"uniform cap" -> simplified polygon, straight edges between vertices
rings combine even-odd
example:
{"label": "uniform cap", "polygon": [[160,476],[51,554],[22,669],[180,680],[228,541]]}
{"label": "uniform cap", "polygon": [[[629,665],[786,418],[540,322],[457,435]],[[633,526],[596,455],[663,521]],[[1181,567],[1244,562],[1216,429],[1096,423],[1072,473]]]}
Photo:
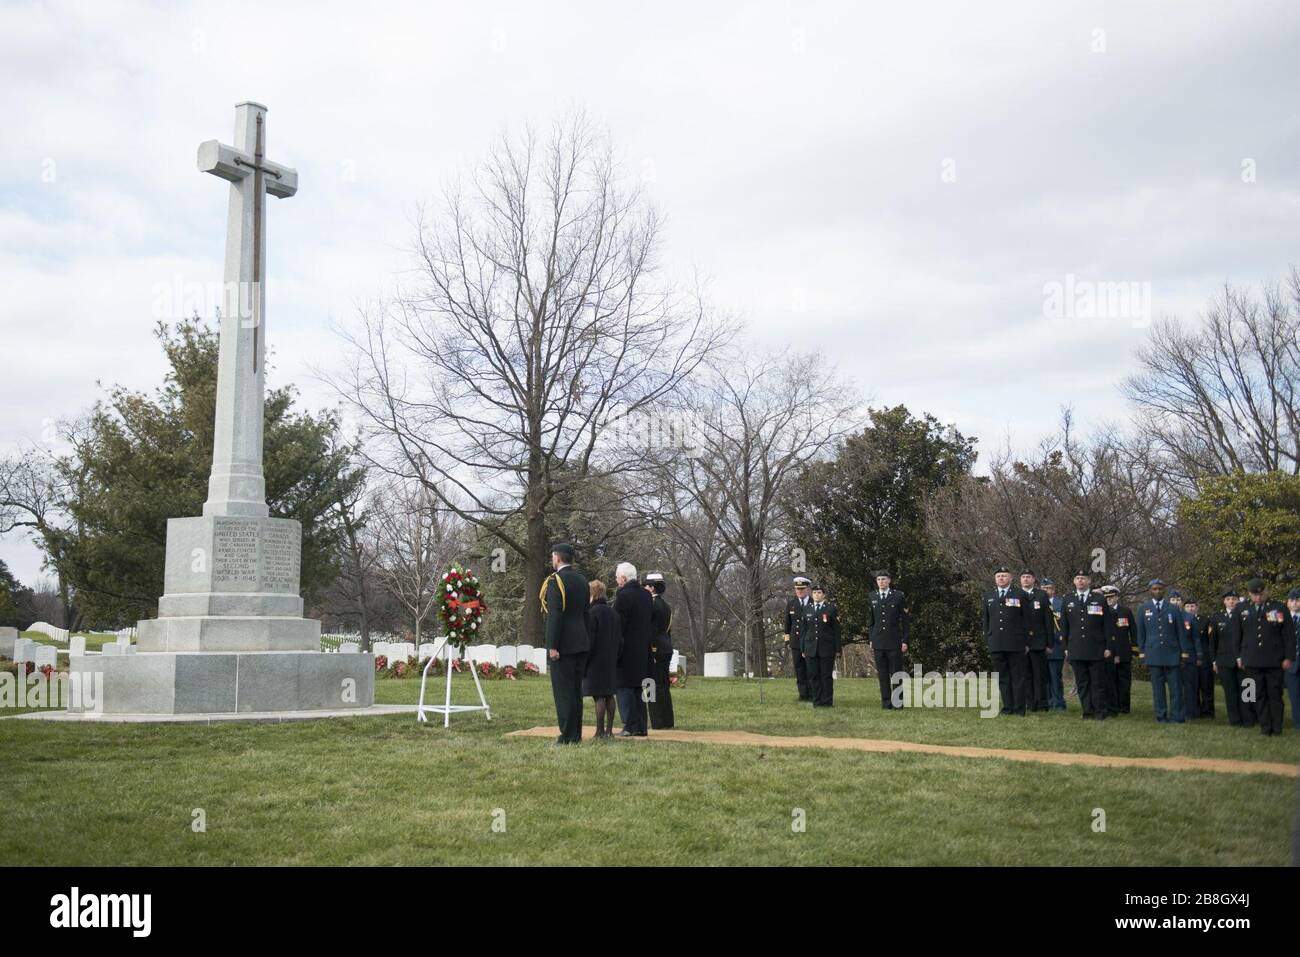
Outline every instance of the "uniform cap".
{"label": "uniform cap", "polygon": [[658,572],[650,572],[645,575],[643,581],[647,583],[661,582],[665,581],[663,574]]}
{"label": "uniform cap", "polygon": [[802,576],[795,576],[792,583],[797,587],[802,586],[806,587],[811,583],[809,578]]}
{"label": "uniform cap", "polygon": [[1238,594],[1236,589],[1230,587],[1226,588],[1222,591],[1221,598],[1232,597],[1237,597]]}
{"label": "uniform cap", "polygon": [[1030,576],[1036,576],[1032,569],[1027,568],[1023,568],[1020,574],[1022,577],[1027,575]]}
{"label": "uniform cap", "polygon": [[1247,588],[1250,593],[1258,593],[1263,591],[1266,586],[1266,582],[1261,578],[1253,578],[1248,583]]}
{"label": "uniform cap", "polygon": [[1053,579],[1044,576],[1040,583],[1044,586],[1055,586],[1055,583]]}
{"label": "uniform cap", "polygon": [[1119,590],[1117,586],[1109,584],[1101,587],[1100,591],[1106,595],[1119,595]]}
{"label": "uniform cap", "polygon": [[878,578],[881,577],[892,578],[892,576],[888,570],[882,570],[884,569],[875,571],[874,577]]}
{"label": "uniform cap", "polygon": [[1293,600],[1300,600],[1300,588],[1292,588],[1288,593],[1287,598]]}
{"label": "uniform cap", "polygon": [[812,585],[812,590],[817,591],[826,592],[826,588],[824,587],[822,583],[819,582]]}
{"label": "uniform cap", "polygon": [[572,545],[567,543],[556,543],[551,548],[551,553],[560,555],[571,560],[574,556],[574,549]]}
{"label": "uniform cap", "polygon": [[1149,581],[1149,587],[1164,586],[1166,583],[1162,580],[1158,578],[1155,578]]}
{"label": "uniform cap", "polygon": [[1073,577],[1085,577],[1090,578],[1092,577],[1090,572],[1083,569],[1079,569],[1073,572]]}
{"label": "uniform cap", "polygon": [[999,565],[995,570],[995,574],[999,574],[1004,573],[1010,574],[1009,568],[1004,565]]}

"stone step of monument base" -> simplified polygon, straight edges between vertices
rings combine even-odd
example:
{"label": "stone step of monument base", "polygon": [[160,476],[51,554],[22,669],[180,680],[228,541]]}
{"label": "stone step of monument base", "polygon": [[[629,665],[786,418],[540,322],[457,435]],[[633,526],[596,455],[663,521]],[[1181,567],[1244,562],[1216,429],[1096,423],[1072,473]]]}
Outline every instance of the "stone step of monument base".
{"label": "stone step of monument base", "polygon": [[69,705],[69,712],[97,711],[108,714],[209,714],[362,709],[374,704],[374,659],[371,655],[315,652],[213,653],[144,653],[121,657],[81,657],[70,660],[70,671],[79,675],[82,686],[95,689]]}
{"label": "stone step of monument base", "polygon": [[137,645],[140,652],[235,652],[320,651],[320,624],[318,620],[298,617],[234,616],[203,616],[166,617],[138,622]]}

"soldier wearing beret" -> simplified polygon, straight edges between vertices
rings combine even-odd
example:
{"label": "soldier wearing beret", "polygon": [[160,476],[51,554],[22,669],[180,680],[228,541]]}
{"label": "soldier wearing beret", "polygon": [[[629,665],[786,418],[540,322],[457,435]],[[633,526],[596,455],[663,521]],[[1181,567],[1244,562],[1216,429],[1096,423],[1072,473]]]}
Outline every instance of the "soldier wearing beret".
{"label": "soldier wearing beret", "polygon": [[540,595],[542,612],[546,622],[546,646],[548,653],[548,665],[560,734],[556,740],[556,744],[576,744],[581,742],[583,711],[582,685],[590,648],[587,616],[590,594],[588,581],[573,565],[574,551],[571,545],[560,543],[551,548],[551,562],[554,572],[544,580]]}
{"label": "soldier wearing beret", "polygon": [[792,657],[799,701],[812,701],[806,661],[803,655],[800,635],[805,611],[811,600],[809,593],[811,582],[807,577],[798,576],[793,579],[794,596],[787,598],[784,622],[783,639]]}
{"label": "soldier wearing beret", "polygon": [[1025,683],[1028,645],[1026,622],[1028,615],[1028,596],[1021,588],[1012,586],[1010,569],[999,567],[994,574],[995,587],[985,592],[982,619],[984,633],[992,659],[993,666],[998,675],[1002,714],[1026,715]]}
{"label": "soldier wearing beret", "polygon": [[1241,623],[1241,650],[1239,662],[1255,682],[1256,705],[1261,731],[1265,735],[1281,734],[1283,725],[1283,672],[1294,667],[1296,650],[1296,624],[1283,602],[1268,599],[1266,581],[1256,578],[1248,583],[1249,600],[1236,609]]}
{"label": "soldier wearing beret", "polygon": [[[1137,627],[1139,654],[1150,672],[1156,722],[1184,723],[1185,718],[1184,703],[1179,674],[1181,663],[1191,657],[1194,650],[1183,620],[1183,612],[1165,594],[1166,585],[1161,579],[1153,579],[1149,584],[1150,597],[1137,611]],[[1169,700],[1166,705],[1166,689]]]}
{"label": "soldier wearing beret", "polygon": [[1111,646],[1112,656],[1107,661],[1107,710],[1109,716],[1131,713],[1131,700],[1132,660],[1135,637],[1134,615],[1131,609],[1121,604],[1120,590],[1115,585],[1106,585],[1101,589],[1108,603],[1116,613],[1114,637]]}
{"label": "soldier wearing beret", "polygon": [[1036,712],[1048,712],[1048,680],[1047,649],[1055,637],[1055,619],[1050,597],[1047,592],[1037,586],[1036,576],[1032,570],[1026,569],[1020,574],[1020,586],[1026,597],[1026,629],[1027,639],[1026,702],[1028,710]]}
{"label": "soldier wearing beret", "polygon": [[1074,591],[1063,596],[1064,605],[1060,619],[1061,634],[1065,647],[1065,653],[1074,673],[1084,719],[1103,720],[1107,717],[1105,661],[1112,655],[1111,647],[1114,633],[1115,612],[1106,602],[1102,594],[1091,587],[1091,573],[1081,569],[1074,574]]}
{"label": "soldier wearing beret", "polygon": [[1223,609],[1213,616],[1206,628],[1213,672],[1217,674],[1224,691],[1226,709],[1230,726],[1253,727],[1257,722],[1253,701],[1243,701],[1242,671],[1238,663],[1240,652],[1240,620],[1235,612],[1239,599],[1236,589],[1225,589],[1222,594]]}
{"label": "soldier wearing beret", "polygon": [[813,707],[833,707],[833,673],[835,657],[840,648],[840,629],[837,610],[834,604],[828,601],[824,587],[819,584],[812,587],[812,602],[805,612],[801,634],[802,652],[807,663],[809,681],[813,699]]}
{"label": "soldier wearing beret", "polygon": [[1199,614],[1199,604],[1193,596],[1186,596],[1182,603],[1184,626],[1192,648],[1189,658],[1183,660],[1180,666],[1180,684],[1183,692],[1185,717],[1189,720],[1203,718],[1200,685],[1201,664],[1204,660],[1202,653],[1202,638],[1206,622]]}
{"label": "soldier wearing beret", "polygon": [[910,603],[903,592],[892,588],[892,575],[884,569],[875,572],[876,589],[869,597],[867,612],[867,627],[880,689],[882,709],[894,710],[892,696],[892,676],[904,670],[903,655],[907,653],[910,625]]}

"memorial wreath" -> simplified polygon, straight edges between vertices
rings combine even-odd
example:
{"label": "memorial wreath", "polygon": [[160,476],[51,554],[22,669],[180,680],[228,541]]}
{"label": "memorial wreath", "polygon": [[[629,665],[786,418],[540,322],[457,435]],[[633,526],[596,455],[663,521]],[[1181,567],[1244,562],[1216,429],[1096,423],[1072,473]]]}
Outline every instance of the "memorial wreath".
{"label": "memorial wreath", "polygon": [[480,582],[470,569],[453,564],[442,577],[439,593],[439,615],[447,641],[463,654],[465,647],[476,635],[480,629],[482,618],[487,608],[480,589]]}

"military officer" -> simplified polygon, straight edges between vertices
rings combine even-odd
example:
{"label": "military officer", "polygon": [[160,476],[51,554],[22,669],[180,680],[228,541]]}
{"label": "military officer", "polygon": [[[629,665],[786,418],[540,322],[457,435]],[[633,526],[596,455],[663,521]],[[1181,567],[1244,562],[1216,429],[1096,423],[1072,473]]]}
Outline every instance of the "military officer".
{"label": "military officer", "polygon": [[1107,710],[1109,716],[1131,713],[1131,664],[1135,639],[1134,616],[1132,610],[1120,603],[1121,598],[1119,588],[1113,585],[1106,585],[1101,589],[1108,604],[1115,612],[1114,636],[1111,645],[1112,656],[1107,663]]}
{"label": "military officer", "polygon": [[1207,626],[1208,642],[1213,671],[1217,674],[1224,691],[1226,707],[1230,726],[1252,727],[1257,723],[1253,702],[1243,701],[1242,686],[1242,672],[1238,664],[1240,649],[1240,618],[1234,613],[1240,599],[1235,589],[1225,589],[1222,594],[1223,609],[1213,616]]}
{"label": "military officer", "polygon": [[1183,692],[1185,717],[1189,720],[1203,718],[1200,685],[1200,675],[1203,658],[1201,641],[1206,623],[1199,615],[1199,604],[1194,597],[1188,596],[1182,602],[1184,626],[1192,648],[1190,658],[1184,659],[1180,667],[1180,684]]}
{"label": "military officer", "polygon": [[892,575],[886,570],[877,570],[875,574],[876,589],[870,596],[867,609],[868,632],[879,683],[882,708],[889,711],[895,707],[892,698],[892,676],[904,670],[903,655],[907,653],[910,627],[910,603],[903,592],[892,588]]}
{"label": "military officer", "polygon": [[1239,662],[1255,682],[1257,712],[1262,733],[1266,735],[1282,734],[1283,721],[1283,672],[1294,667],[1296,651],[1296,624],[1283,602],[1267,599],[1267,582],[1257,577],[1248,583],[1249,600],[1237,608],[1241,627],[1241,648]]}
{"label": "military officer", "polygon": [[[1284,681],[1290,701],[1293,727],[1300,727],[1300,663],[1293,661],[1291,668],[1284,672]],[[1297,630],[1297,637],[1300,642],[1300,588],[1293,588],[1287,595],[1287,606]],[[1300,649],[1296,654],[1300,655]]]}
{"label": "military officer", "polygon": [[805,612],[801,635],[802,650],[807,663],[809,681],[813,698],[813,707],[833,707],[833,673],[835,657],[840,648],[840,629],[836,606],[827,600],[825,589],[818,583],[812,587],[812,602]]}
{"label": "military officer", "polygon": [[1030,597],[1021,589],[1012,585],[1010,570],[1005,567],[998,567],[994,574],[995,587],[985,592],[982,618],[984,633],[998,678],[1001,703],[1001,715],[1016,714],[1023,716],[1026,712],[1025,682],[1028,644],[1026,621]]}
{"label": "military officer", "polygon": [[1064,596],[1064,606],[1060,619],[1061,635],[1065,645],[1065,653],[1074,673],[1084,719],[1104,720],[1106,716],[1105,662],[1112,655],[1110,643],[1113,639],[1115,613],[1100,592],[1091,588],[1091,574],[1082,568],[1074,574],[1074,591]]}
{"label": "military officer", "polygon": [[807,577],[798,576],[793,579],[794,596],[787,599],[785,614],[783,639],[788,648],[793,660],[799,701],[812,701],[807,671],[807,663],[803,656],[800,635],[804,613],[811,600],[809,593],[810,581]]}
{"label": "military officer", "polygon": [[1020,574],[1020,586],[1026,597],[1026,631],[1027,639],[1026,704],[1028,709],[1035,712],[1048,712],[1048,671],[1046,655],[1048,647],[1055,637],[1055,620],[1050,598],[1047,592],[1037,586],[1036,576],[1032,570],[1026,569]]}
{"label": "military officer", "polygon": [[1063,682],[1064,645],[1060,638],[1059,618],[1063,608],[1063,599],[1057,595],[1055,581],[1045,577],[1042,581],[1042,589],[1050,598],[1054,628],[1046,650],[1048,707],[1054,711],[1067,711]]}
{"label": "military officer", "polygon": [[[1160,723],[1183,723],[1185,719],[1184,701],[1179,678],[1180,663],[1191,658],[1194,649],[1189,639],[1189,633],[1184,624],[1182,611],[1165,596],[1165,582],[1157,578],[1149,582],[1150,597],[1137,611],[1137,632],[1140,659],[1146,664],[1150,673],[1156,719]],[[1166,688],[1169,700],[1166,705]]]}
{"label": "military officer", "polygon": [[557,744],[579,744],[582,736],[583,703],[581,688],[590,647],[586,618],[590,595],[588,581],[573,565],[574,551],[571,545],[560,542],[551,548],[551,563],[554,571],[544,580],[540,595],[542,612],[546,621],[546,644],[550,677],[560,733],[556,740]]}
{"label": "military officer", "polygon": [[671,695],[670,666],[673,655],[671,628],[672,608],[663,596],[666,589],[666,582],[662,573],[650,572],[645,575],[645,587],[652,597],[652,631],[651,656],[652,676],[654,680],[654,695],[648,706],[650,725],[656,729],[668,729],[674,727],[674,713]]}

